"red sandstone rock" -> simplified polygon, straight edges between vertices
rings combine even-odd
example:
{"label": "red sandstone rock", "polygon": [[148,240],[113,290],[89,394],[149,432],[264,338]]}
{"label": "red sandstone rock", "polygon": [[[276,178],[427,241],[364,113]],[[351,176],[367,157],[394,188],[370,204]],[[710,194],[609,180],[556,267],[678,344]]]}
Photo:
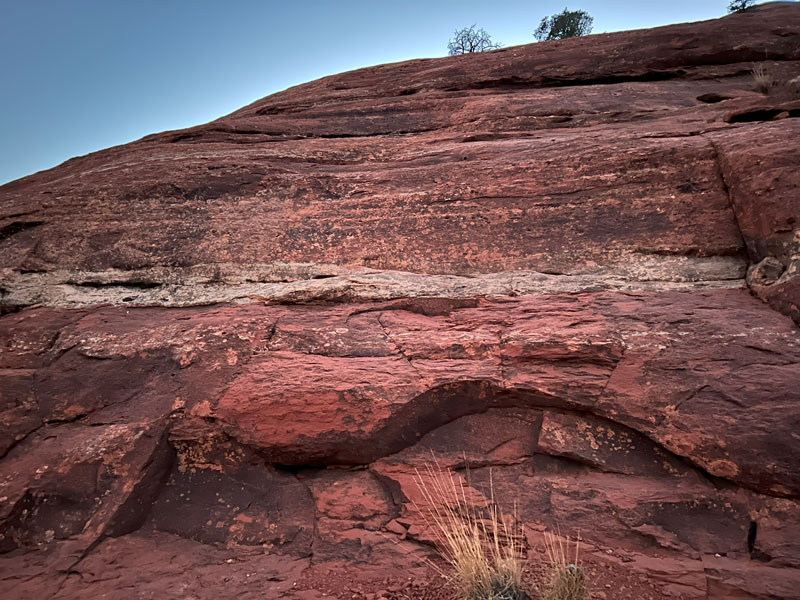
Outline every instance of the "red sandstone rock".
{"label": "red sandstone rock", "polygon": [[750,61],[762,61],[780,82],[800,73],[800,9],[782,2],[716,21],[512,48],[485,54],[374,67],[323,79],[274,95],[205,126],[155,136],[70,161],[0,188],[0,337],[0,580],[12,598],[165,595],[205,598],[447,597],[425,563],[435,555],[416,478],[432,457],[464,478],[478,504],[493,495],[509,511],[516,505],[533,566],[544,529],[583,537],[587,573],[596,588],[622,598],[800,598],[800,398],[798,124],[787,86],[765,96],[750,90]]}

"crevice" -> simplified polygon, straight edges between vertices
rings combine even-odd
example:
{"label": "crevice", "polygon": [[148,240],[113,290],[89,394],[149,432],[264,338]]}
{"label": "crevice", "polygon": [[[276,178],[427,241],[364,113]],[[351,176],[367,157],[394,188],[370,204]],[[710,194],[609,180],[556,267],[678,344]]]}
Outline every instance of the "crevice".
{"label": "crevice", "polygon": [[163,284],[159,282],[149,281],[123,281],[111,282],[87,280],[88,281],[68,281],[67,284],[79,287],[95,288],[99,289],[108,288],[118,288],[143,289],[143,290],[159,288],[163,286]]}
{"label": "crevice", "polygon": [[54,350],[60,339],[63,332],[63,330],[59,330],[54,334],[48,342],[46,347],[40,354],[47,354]]}
{"label": "crevice", "polygon": [[747,539],[747,550],[752,560],[765,563],[772,561],[772,556],[758,549],[756,545],[757,541],[758,525],[757,521],[750,521]]}
{"label": "crevice", "polygon": [[378,137],[398,135],[408,135],[428,132],[437,130],[433,126],[427,128],[423,128],[403,130],[387,130],[369,133],[328,133],[306,134],[306,138],[332,139],[353,138],[363,138]]}
{"label": "crevice", "polygon": [[404,349],[393,339],[388,330],[382,321],[382,312],[378,312],[376,320],[387,339],[395,348],[400,356],[406,360],[409,365],[417,374],[420,379],[422,379],[413,362],[411,357],[406,354]]}
{"label": "crevice", "polygon": [[755,521],[751,521],[749,527],[747,539],[747,549],[751,556],[755,550],[755,545],[757,537],[758,523]]}
{"label": "crevice", "polygon": [[[19,313],[30,305],[11,305],[0,302],[0,317],[11,314]],[[7,291],[0,292],[0,297],[7,295]]]}
{"label": "crevice", "polygon": [[59,425],[73,423],[78,421],[82,419],[88,415],[88,413],[82,413],[73,417],[62,419],[53,419],[44,421],[42,425]]}
{"label": "crevice", "polygon": [[4,220],[9,219],[17,218],[39,213],[40,211],[37,209],[31,210],[15,213],[6,214],[4,215],[0,215],[0,219]]}
{"label": "crevice", "polygon": [[370,468],[369,471],[383,491],[387,499],[391,500],[392,506],[392,512],[388,515],[387,522],[402,516],[403,507],[409,500],[402,491],[402,486],[395,480]]}
{"label": "crevice", "polygon": [[207,134],[219,133],[241,135],[274,135],[276,134],[255,129],[238,129],[234,127],[214,126],[199,130],[180,133],[171,138],[169,142],[174,143],[203,137]]}
{"label": "crevice", "polygon": [[[758,346],[751,344],[745,343],[742,348],[751,349],[763,353],[767,355],[773,355],[777,357],[783,357],[783,353],[777,351],[772,349]],[[791,361],[787,362],[779,363],[784,365],[791,364],[798,364]],[[763,363],[766,364],[772,364],[770,363]]]}
{"label": "crevice", "polygon": [[[224,128],[214,128],[201,131],[178,134],[168,141],[172,143],[212,138],[215,134],[225,136],[240,136],[251,137],[260,136],[251,142],[254,143],[263,143],[309,139],[335,139],[380,137],[398,135],[396,136],[415,134],[436,131],[436,127],[422,127],[424,128],[394,130],[390,129],[370,133],[360,132],[317,133],[313,132],[294,133],[254,130],[236,130]],[[235,138],[229,142],[240,143]]]}
{"label": "crevice", "polygon": [[[313,509],[313,513],[311,535],[311,540],[308,546],[308,555],[305,557],[308,558],[309,566],[314,566],[315,548],[321,538],[319,535],[319,520],[320,516],[317,503],[317,499],[310,485],[295,473],[293,474],[297,482],[305,487],[310,498]],[[300,533],[299,529],[291,541],[293,541]]]}
{"label": "crevice", "polygon": [[4,452],[0,453],[0,459],[4,459],[6,457],[18,446],[24,443],[25,441],[33,436],[40,430],[47,425],[44,421],[40,422],[41,423],[26,433],[20,438],[15,440],[8,446]]}
{"label": "crevice", "polygon": [[[75,423],[84,419],[92,413],[103,409],[106,406],[102,406],[95,409],[84,412],[69,418],[59,419],[42,419],[39,425],[32,429],[22,437],[12,442],[6,450],[0,456],[0,460],[9,455],[16,447],[22,444],[27,440],[35,435],[44,428]],[[129,400],[135,394],[131,394],[125,401]]]}
{"label": "crevice", "polygon": [[[430,296],[421,296],[391,300],[363,309],[356,310],[348,314],[346,324],[352,317],[373,312],[381,313],[395,311],[405,311],[429,317],[448,316],[454,311],[469,308],[478,308],[480,301],[478,297],[469,297],[461,298],[444,296],[440,297]],[[383,323],[378,323],[383,328]]]}
{"label": "crevice", "polygon": [[89,410],[68,418],[58,419],[42,419],[39,425],[32,429],[21,438],[12,442],[6,450],[0,456],[0,460],[9,455],[13,449],[22,444],[28,439],[35,435],[41,430],[51,426],[55,427],[68,424],[75,423],[84,419],[92,413],[106,407],[102,406],[95,409]]}
{"label": "crevice", "polygon": [[466,88],[451,88],[445,91],[459,91],[471,89],[499,89],[569,87],[592,86],[601,85],[612,85],[631,82],[653,82],[669,80],[685,76],[688,72],[682,69],[660,71],[655,70],[637,74],[611,74],[595,77],[582,78],[552,77],[544,76],[534,80],[516,76],[511,76],[488,80],[478,81]]}
{"label": "crevice", "polygon": [[316,106],[312,103],[294,103],[296,104],[272,105],[263,106],[255,111],[255,115],[261,116],[274,115],[284,113],[290,113],[288,114],[303,112]]}
{"label": "crevice", "polygon": [[728,100],[733,98],[733,96],[721,94],[714,92],[703,94],[695,98],[700,102],[708,104],[718,103],[723,101]]}
{"label": "crevice", "polygon": [[599,392],[598,397],[601,398],[605,397],[609,386],[613,378],[614,374],[618,368],[623,362],[625,358],[627,349],[624,344],[620,346],[620,354],[617,360],[613,365],[605,382],[601,391]]}
{"label": "crevice", "polygon": [[800,108],[792,109],[784,109],[780,107],[769,108],[769,107],[752,109],[731,114],[726,117],[725,121],[731,124],[740,123],[747,123],[771,121],[780,115],[785,114],[785,118],[800,118]]}
{"label": "crevice", "polygon": [[[296,476],[305,471],[325,471],[330,465],[295,464],[271,463],[270,464],[276,471]],[[252,485],[247,483],[246,483],[241,484],[255,489],[259,489]],[[250,447],[251,451],[257,452],[258,448]]]}
{"label": "crevice", "polygon": [[22,275],[34,274],[46,274],[50,271],[45,268],[20,268],[17,272]]}
{"label": "crevice", "polygon": [[738,232],[740,241],[740,246],[749,258],[749,250],[739,222],[738,213],[735,203],[732,190],[726,176],[721,153],[717,143],[710,139],[707,139],[711,148],[716,172],[720,182],[723,191],[727,197],[734,224]]}
{"label": "crevice", "polygon": [[58,597],[61,592],[62,592],[64,587],[69,579],[71,573],[73,572],[70,566],[70,570],[58,574],[55,576],[61,576],[61,581],[58,583],[54,597]]}
{"label": "crevice", "polygon": [[709,130],[705,129],[703,130],[686,132],[684,133],[658,133],[643,135],[638,139],[675,139],[695,137],[705,135]]}
{"label": "crevice", "polygon": [[[693,391],[685,398],[679,401],[675,406],[674,410],[677,411],[684,403],[689,402],[706,389],[710,389],[712,387],[707,384],[701,386]],[[732,399],[730,399],[732,403],[736,404],[737,406],[744,407],[741,403]]]}
{"label": "crevice", "polygon": [[15,221],[0,228],[0,242],[1,242],[19,233],[45,224],[45,221]]}
{"label": "crevice", "polygon": [[175,143],[198,138],[202,137],[202,133],[196,132],[197,133],[184,133],[176,135],[171,139],[169,140],[171,143]]}
{"label": "crevice", "polygon": [[60,335],[53,341],[53,345],[48,347],[46,351],[55,351],[56,353],[54,357],[50,360],[49,365],[51,366],[60,359],[71,350],[79,346],[78,341],[70,345],[56,350],[55,347],[58,342]]}
{"label": "crevice", "polygon": [[[523,464],[534,456],[533,454],[524,454],[519,456],[515,459],[503,461],[488,459],[471,459],[467,458],[458,464],[453,466],[452,469],[457,472],[465,472],[482,469],[500,467],[514,467]],[[554,458],[573,460],[566,456],[558,456]],[[508,442],[504,442],[501,446]],[[577,463],[578,461],[572,461]]]}

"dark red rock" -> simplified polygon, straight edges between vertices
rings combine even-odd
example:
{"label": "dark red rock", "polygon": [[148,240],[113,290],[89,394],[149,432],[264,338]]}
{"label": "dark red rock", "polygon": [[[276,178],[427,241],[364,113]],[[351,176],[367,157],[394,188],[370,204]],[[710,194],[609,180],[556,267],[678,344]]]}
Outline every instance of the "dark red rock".
{"label": "dark red rock", "polygon": [[797,278],[800,271],[800,196],[798,192],[797,174],[800,163],[800,144],[796,143],[798,130],[782,121],[763,125],[759,134],[765,137],[757,145],[745,136],[745,130],[733,131],[714,141],[720,155],[723,174],[729,188],[739,227],[746,242],[751,263],[755,265],[772,260],[773,269],[768,277],[754,277],[752,270],[748,280],[754,292],[772,306],[800,323],[800,282]]}
{"label": "dark red rock", "polygon": [[[493,498],[522,524],[531,568],[536,569],[544,530],[582,536],[585,569],[596,590],[624,598],[798,598],[800,587],[800,396],[798,130],[790,82],[800,74],[800,9],[780,2],[714,21],[511,48],[491,53],[374,67],[323,79],[268,97],[215,122],[88,155],[0,187],[0,581],[12,598],[168,596],[266,598],[445,598],[447,593],[427,562],[436,557],[417,479],[433,458],[467,484],[470,499],[481,506]],[[752,61],[760,61],[781,84],[765,95],[752,90]]]}

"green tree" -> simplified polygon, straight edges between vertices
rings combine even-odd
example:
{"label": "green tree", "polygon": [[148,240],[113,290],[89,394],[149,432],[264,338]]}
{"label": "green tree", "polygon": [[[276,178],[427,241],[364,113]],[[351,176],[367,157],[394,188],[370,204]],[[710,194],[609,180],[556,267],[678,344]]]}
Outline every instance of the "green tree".
{"label": "green tree", "polygon": [[731,0],[728,6],[728,13],[732,13],[743,12],[752,7],[754,3],[754,0]]}
{"label": "green tree", "polygon": [[472,26],[463,28],[454,32],[454,37],[449,40],[448,47],[448,51],[449,55],[459,55],[468,53],[488,51],[501,48],[501,44],[494,42],[489,34],[482,28],[477,28],[474,23]]}
{"label": "green tree", "polygon": [[569,11],[566,7],[562,12],[548,17],[543,18],[539,26],[533,34],[538,41],[549,41],[581,36],[591,33],[593,22],[593,17],[583,10]]}

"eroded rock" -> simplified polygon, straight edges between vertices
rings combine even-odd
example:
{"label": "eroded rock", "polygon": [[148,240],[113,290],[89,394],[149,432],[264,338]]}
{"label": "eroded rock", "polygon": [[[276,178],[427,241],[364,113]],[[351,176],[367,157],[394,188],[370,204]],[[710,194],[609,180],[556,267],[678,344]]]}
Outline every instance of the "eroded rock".
{"label": "eroded rock", "polygon": [[621,598],[797,598],[800,587],[800,396],[798,130],[792,100],[753,92],[750,69],[768,53],[770,73],[789,82],[800,70],[800,11],[792,3],[777,3],[715,21],[509,48],[493,53],[375,67],[326,78],[273,95],[207,125],[163,134],[79,158],[0,188],[0,450],[0,579],[11,598],[129,597],[129,592],[202,598],[439,598],[442,584],[426,563],[436,555],[417,480],[432,460],[455,474],[477,506],[495,500],[519,520],[531,562],[547,529],[582,537],[589,581]]}

